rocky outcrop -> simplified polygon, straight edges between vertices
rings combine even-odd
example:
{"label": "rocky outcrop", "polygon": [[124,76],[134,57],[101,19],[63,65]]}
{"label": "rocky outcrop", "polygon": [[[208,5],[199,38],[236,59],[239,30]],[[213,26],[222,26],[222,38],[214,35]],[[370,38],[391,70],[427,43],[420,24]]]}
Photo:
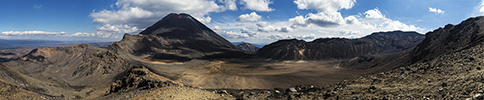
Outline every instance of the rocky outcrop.
{"label": "rocky outcrop", "polygon": [[243,43],[236,45],[239,49],[241,49],[245,51],[252,52],[257,52],[260,48],[252,44],[248,43]]}
{"label": "rocky outcrop", "polygon": [[266,58],[277,60],[315,60],[338,59],[346,59],[355,57],[360,56],[378,54],[386,54],[400,52],[414,47],[424,39],[424,35],[414,32],[410,32],[394,31],[392,32],[384,32],[374,33],[370,35],[357,39],[335,38],[323,38],[317,39],[311,42],[306,42],[302,40],[290,39],[292,40],[281,40],[270,44],[265,46],[258,51],[256,55]]}
{"label": "rocky outcrop", "polygon": [[412,52],[412,62],[427,61],[443,54],[446,54],[460,50],[476,45],[480,45],[484,39],[484,33],[483,29],[484,25],[484,17],[480,17],[470,18],[464,21],[457,25],[453,25],[449,24],[444,27],[445,28],[440,28],[426,34],[426,37],[421,44],[417,45],[415,49]]}
{"label": "rocky outcrop", "polygon": [[118,92],[123,92],[135,90],[153,89],[158,88],[174,86],[181,86],[179,85],[164,77],[163,77],[151,72],[147,69],[143,67],[137,67],[139,68],[134,68],[127,71],[127,73],[122,79],[118,80],[112,84],[110,88],[109,93],[110,94]]}

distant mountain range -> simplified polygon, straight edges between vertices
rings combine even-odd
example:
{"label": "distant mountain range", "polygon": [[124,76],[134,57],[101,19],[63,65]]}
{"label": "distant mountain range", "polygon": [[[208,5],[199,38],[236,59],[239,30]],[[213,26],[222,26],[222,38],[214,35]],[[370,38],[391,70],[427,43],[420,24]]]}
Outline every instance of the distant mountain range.
{"label": "distant mountain range", "polygon": [[359,56],[381,54],[386,54],[400,52],[409,49],[411,49],[424,40],[425,36],[416,32],[391,31],[393,32],[379,32],[360,38],[355,39],[337,38],[320,38],[310,42],[295,39],[283,40],[278,41],[265,46],[257,52],[259,56],[270,59],[279,60],[317,60],[340,59],[346,59],[355,57]]}
{"label": "distant mountain range", "polygon": [[83,43],[86,43],[90,45],[102,48],[105,48],[113,42],[95,42],[77,41],[58,41],[40,40],[14,40],[0,39],[0,49],[14,49],[31,48],[35,48],[50,47],[54,47],[71,45]]}
{"label": "distant mountain range", "polygon": [[237,45],[245,43],[248,43],[253,45],[259,48],[261,48],[265,46],[266,45],[268,44],[260,44],[256,43],[242,42],[232,42],[232,44]]}

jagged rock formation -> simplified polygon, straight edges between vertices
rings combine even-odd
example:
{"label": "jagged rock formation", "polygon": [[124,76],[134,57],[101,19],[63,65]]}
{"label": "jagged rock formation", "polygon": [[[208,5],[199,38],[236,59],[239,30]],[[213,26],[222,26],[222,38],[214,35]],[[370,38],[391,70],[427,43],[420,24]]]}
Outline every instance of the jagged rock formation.
{"label": "jagged rock formation", "polygon": [[427,61],[431,59],[440,55],[449,53],[453,52],[457,50],[467,49],[467,48],[475,45],[479,45],[484,39],[484,32],[482,27],[484,27],[484,22],[483,17],[476,17],[474,18],[470,18],[464,21],[457,25],[453,25],[449,24],[444,27],[445,28],[440,28],[426,34],[425,40],[415,48],[412,52],[412,62]]}
{"label": "jagged rock formation", "polygon": [[248,43],[243,43],[236,45],[239,49],[241,49],[245,51],[252,52],[257,52],[260,48],[252,44]]}
{"label": "jagged rock formation", "polygon": [[167,78],[158,75],[154,73],[143,67],[139,68],[136,68],[130,69],[126,75],[121,79],[112,84],[110,88],[109,93],[115,93],[123,91],[125,92],[135,90],[141,89],[141,90],[145,89],[158,88],[174,86],[181,86],[178,84],[173,82]]}
{"label": "jagged rock formation", "polygon": [[357,39],[333,38],[323,38],[317,39],[311,42],[306,42],[302,40],[290,39],[292,40],[281,40],[270,44],[265,46],[258,51],[257,54],[259,56],[276,60],[313,60],[336,59],[346,59],[365,55],[394,53],[413,48],[424,39],[424,35],[414,32],[410,32],[395,31],[391,32],[384,32],[374,33],[368,36]]}

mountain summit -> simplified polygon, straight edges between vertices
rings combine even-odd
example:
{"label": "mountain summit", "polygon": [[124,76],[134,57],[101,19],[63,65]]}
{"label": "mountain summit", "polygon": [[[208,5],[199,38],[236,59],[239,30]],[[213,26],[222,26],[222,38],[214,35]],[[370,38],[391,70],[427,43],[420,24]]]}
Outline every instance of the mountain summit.
{"label": "mountain summit", "polygon": [[241,55],[233,55],[236,54],[240,54],[244,55],[244,52],[228,41],[191,16],[187,14],[181,13],[182,14],[171,13],[143,31],[136,35],[125,34],[122,41],[114,44],[118,44],[124,49],[129,51],[127,52],[138,56],[145,55],[149,55],[153,58],[165,59],[178,58],[209,58],[222,56],[225,57],[237,57]]}
{"label": "mountain summit", "polygon": [[171,13],[145,30],[139,34],[146,35],[154,35],[162,37],[166,39],[175,39],[186,40],[186,41],[190,47],[198,47],[195,49],[204,50],[208,47],[222,47],[236,49],[237,47],[222,37],[217,34],[206,26],[188,14],[182,13],[181,14]]}

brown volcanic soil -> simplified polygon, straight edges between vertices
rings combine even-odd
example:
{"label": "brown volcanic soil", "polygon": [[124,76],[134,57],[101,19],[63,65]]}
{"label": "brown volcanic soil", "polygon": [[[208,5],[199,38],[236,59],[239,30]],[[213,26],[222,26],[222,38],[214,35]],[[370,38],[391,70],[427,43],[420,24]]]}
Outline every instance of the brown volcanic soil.
{"label": "brown volcanic soil", "polygon": [[367,74],[375,71],[372,69],[355,69],[339,68],[338,65],[341,60],[327,61],[285,61],[281,62],[267,61],[263,61],[263,59],[225,59],[221,60],[193,60],[186,62],[169,62],[171,63],[154,61],[143,62],[143,66],[145,66],[152,71],[175,81],[192,86],[208,89],[218,89],[222,88],[233,89],[262,89],[285,88],[295,85],[302,84],[326,84],[338,82],[345,79],[354,78],[360,75]]}

